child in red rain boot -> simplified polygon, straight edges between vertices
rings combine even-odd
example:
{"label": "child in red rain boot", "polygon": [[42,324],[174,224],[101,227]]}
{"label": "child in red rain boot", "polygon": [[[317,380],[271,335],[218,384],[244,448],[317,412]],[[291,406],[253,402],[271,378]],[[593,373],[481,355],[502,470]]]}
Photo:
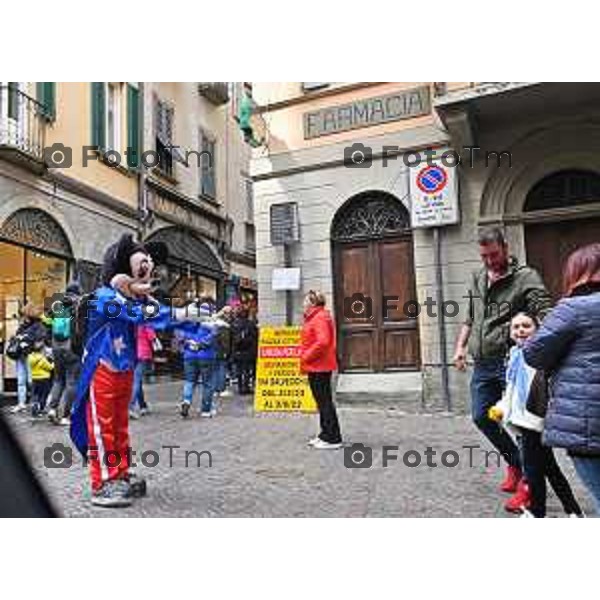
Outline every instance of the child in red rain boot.
{"label": "child in red rain boot", "polygon": [[516,493],[504,504],[507,511],[540,518],[546,516],[546,480],[547,478],[561,502],[566,513],[570,515],[581,516],[582,512],[565,477],[557,463],[551,448],[542,445],[541,437],[547,400],[547,387],[543,372],[534,370],[526,364],[523,355],[522,347],[526,341],[537,329],[538,323],[535,317],[520,312],[512,319],[510,335],[515,345],[511,350],[506,375],[506,389],[501,401],[491,408],[488,415],[492,420],[501,421],[506,428],[513,431],[519,440],[525,477],[518,482]]}

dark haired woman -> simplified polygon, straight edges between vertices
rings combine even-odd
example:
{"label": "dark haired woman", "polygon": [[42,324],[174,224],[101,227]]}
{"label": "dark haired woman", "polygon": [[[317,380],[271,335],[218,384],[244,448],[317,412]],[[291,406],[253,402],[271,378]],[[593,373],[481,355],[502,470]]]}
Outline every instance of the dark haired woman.
{"label": "dark haired woman", "polygon": [[333,401],[331,384],[332,372],[337,369],[335,329],[331,315],[325,307],[326,301],[323,294],[311,290],[306,296],[304,302],[304,320],[301,339],[301,370],[308,375],[309,384],[318,407],[320,418],[320,434],[308,442],[315,449],[338,449],[342,447],[342,439],[335,405]]}
{"label": "dark haired woman", "polygon": [[546,318],[537,332],[524,347],[524,359],[534,368],[544,370],[550,377],[550,395],[543,436],[544,443],[549,446],[566,448],[581,479],[594,499],[596,512],[600,516],[600,243],[595,243],[579,249],[569,256],[563,275],[564,298]]}

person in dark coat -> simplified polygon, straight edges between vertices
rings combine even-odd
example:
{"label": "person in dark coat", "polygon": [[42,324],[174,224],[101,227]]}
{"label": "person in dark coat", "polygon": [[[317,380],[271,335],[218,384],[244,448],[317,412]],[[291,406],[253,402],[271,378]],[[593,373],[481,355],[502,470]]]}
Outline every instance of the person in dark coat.
{"label": "person in dark coat", "polygon": [[42,321],[43,312],[41,308],[31,303],[27,303],[22,310],[22,319],[14,336],[22,341],[23,354],[16,360],[16,364],[18,391],[18,404],[11,409],[14,414],[26,410],[26,406],[28,390],[31,386],[31,378],[27,360],[27,353],[33,349],[33,344],[40,341],[49,342],[49,331]]}
{"label": "person in dark coat", "polygon": [[470,384],[472,421],[507,463],[506,476],[499,487],[501,491],[515,494],[508,501],[508,508],[528,502],[527,488],[523,479],[519,450],[510,435],[488,417],[488,410],[501,399],[505,382],[505,358],[508,352],[510,321],[515,314],[522,311],[541,319],[551,310],[552,300],[538,272],[527,265],[520,265],[510,253],[509,246],[502,230],[496,227],[480,231],[478,238],[479,252],[483,267],[473,273],[469,289],[469,313],[457,337],[453,363],[458,370],[465,371],[467,367],[467,353],[473,357],[473,371]]}
{"label": "person in dark coat", "polygon": [[565,448],[573,461],[576,471],[594,499],[596,512],[600,517],[600,244],[596,243],[579,249],[569,256],[564,272],[564,289],[565,297],[544,320],[539,330],[524,347],[525,361],[534,368],[544,370],[550,378],[550,395],[542,440],[548,446]]}
{"label": "person in dark coat", "polygon": [[[76,395],[76,390],[80,372],[81,358],[74,350],[71,330],[75,307],[82,295],[82,290],[80,285],[76,280],[67,285],[65,297],[62,302],[63,306],[62,311],[69,311],[64,317],[61,312],[61,318],[71,319],[68,336],[63,336],[52,327],[52,340],[53,356],[55,364],[54,381],[51,391],[48,414],[48,418],[52,423],[70,426],[71,409]],[[59,413],[62,405],[62,418]],[[57,318],[56,314],[51,317]]]}
{"label": "person in dark coat", "polygon": [[241,395],[251,394],[253,385],[258,344],[258,330],[254,321],[249,318],[247,309],[242,307],[238,310],[231,327],[232,345],[232,349],[233,359],[235,363],[238,380],[238,393]]}

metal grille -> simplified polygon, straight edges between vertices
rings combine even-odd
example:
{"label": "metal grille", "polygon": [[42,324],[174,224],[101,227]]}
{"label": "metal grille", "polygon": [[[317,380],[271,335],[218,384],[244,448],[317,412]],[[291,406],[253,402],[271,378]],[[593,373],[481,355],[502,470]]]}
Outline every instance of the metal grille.
{"label": "metal grille", "polygon": [[51,216],[39,209],[20,209],[10,215],[0,228],[0,238],[34,248],[54,253],[68,258],[72,256],[72,250],[68,239],[61,227]]}
{"label": "metal grille", "polygon": [[170,227],[158,231],[147,240],[155,242],[161,241],[167,245],[169,252],[169,256],[168,263],[174,266],[185,266],[189,265],[196,268],[199,272],[210,272],[221,277],[223,270],[219,261],[208,245],[202,240],[192,234],[180,229]]}
{"label": "metal grille", "polygon": [[353,199],[339,211],[334,220],[332,228],[332,240],[345,242],[364,239],[373,239],[405,233],[410,229],[410,221],[408,212],[401,202],[391,196],[383,194],[361,194]]}
{"label": "metal grille", "polygon": [[524,207],[524,211],[530,211],[550,209],[579,205],[596,202],[600,202],[600,174],[589,171],[577,170],[566,170],[549,175],[537,183],[528,194]]}

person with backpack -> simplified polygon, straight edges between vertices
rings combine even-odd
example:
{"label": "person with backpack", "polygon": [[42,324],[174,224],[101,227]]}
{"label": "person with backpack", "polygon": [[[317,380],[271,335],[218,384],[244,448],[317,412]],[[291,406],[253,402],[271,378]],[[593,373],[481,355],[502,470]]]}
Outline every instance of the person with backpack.
{"label": "person with backpack", "polygon": [[69,426],[72,406],[75,398],[81,363],[81,349],[76,341],[75,326],[75,316],[82,293],[80,286],[77,282],[73,282],[68,285],[60,306],[51,307],[49,314],[51,319],[52,345],[55,366],[54,377],[47,416],[51,423]]}
{"label": "person with backpack", "polygon": [[[215,416],[214,403],[214,397],[217,385],[217,329],[214,323],[201,323],[193,327],[187,327],[183,337],[184,382],[183,399],[180,405],[180,413],[183,418],[188,418],[195,390],[201,381],[202,387],[201,417],[208,418]],[[209,302],[204,302],[200,306],[201,311],[212,315],[215,309]]]}
{"label": "person with backpack", "polygon": [[258,331],[255,323],[249,318],[247,309],[240,306],[233,321],[231,330],[232,334],[232,348],[233,358],[236,367],[238,391],[240,395],[252,394],[251,388],[253,384],[258,341]]}
{"label": "person with backpack", "polygon": [[27,358],[28,354],[32,351],[35,342],[47,339],[48,333],[46,326],[41,322],[42,309],[31,303],[27,303],[22,310],[22,321],[15,334],[8,342],[6,352],[7,356],[16,361],[17,384],[18,404],[12,408],[11,412],[18,413],[26,410],[28,390],[31,386],[31,378]]}

